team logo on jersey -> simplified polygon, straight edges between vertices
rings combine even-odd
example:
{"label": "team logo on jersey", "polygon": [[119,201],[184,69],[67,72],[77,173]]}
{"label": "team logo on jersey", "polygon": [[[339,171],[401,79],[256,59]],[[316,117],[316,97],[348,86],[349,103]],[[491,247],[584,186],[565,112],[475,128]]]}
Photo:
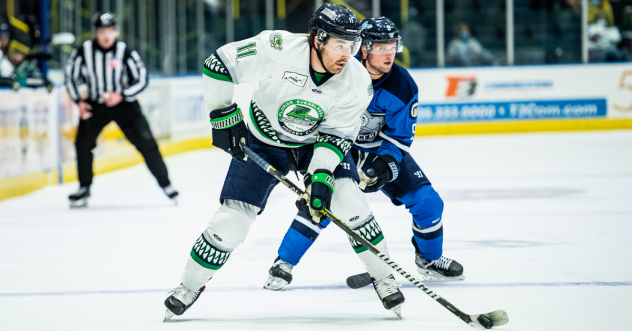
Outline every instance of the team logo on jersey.
{"label": "team logo on jersey", "polygon": [[366,109],[362,116],[361,122],[361,126],[360,130],[356,139],[357,142],[367,143],[368,142],[373,142],[378,135],[385,123],[385,119],[384,114],[372,114]]}
{"label": "team logo on jersey", "polygon": [[415,102],[411,104],[410,111],[410,116],[412,119],[416,119],[418,114],[418,101],[415,101]]}
{"label": "team logo on jersey", "polygon": [[371,96],[374,94],[373,84],[369,84],[367,91],[368,91],[368,95]]}
{"label": "team logo on jersey", "polygon": [[307,76],[292,72],[286,71],[283,76],[282,80],[286,82],[289,82],[295,85],[300,87],[304,87],[308,79],[308,77]]}
{"label": "team logo on jersey", "polygon": [[283,41],[280,33],[276,32],[270,35],[270,39],[271,47],[278,50],[282,50],[283,49],[282,45]]}
{"label": "team logo on jersey", "polygon": [[320,106],[311,102],[299,99],[291,99],[282,103],[278,111],[278,120],[280,125],[283,130],[293,135],[300,136],[305,136],[315,131],[324,117],[324,112]]}

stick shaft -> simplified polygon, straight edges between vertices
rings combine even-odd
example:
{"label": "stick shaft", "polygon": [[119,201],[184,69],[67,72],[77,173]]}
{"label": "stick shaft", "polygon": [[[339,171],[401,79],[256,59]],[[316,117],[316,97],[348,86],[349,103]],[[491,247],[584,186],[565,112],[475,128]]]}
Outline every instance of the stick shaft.
{"label": "stick shaft", "polygon": [[[429,296],[454,314],[468,324],[472,323],[471,317],[457,308],[445,299],[425,285],[388,256],[382,252],[367,240],[355,232],[346,224],[327,209],[322,212],[335,224],[351,237],[365,247],[379,258],[385,263]],[[299,195],[304,194],[303,190],[288,179],[279,171],[273,167],[256,153],[246,146],[241,145],[242,148],[249,158],[263,168],[267,172],[273,176],[283,184]]]}

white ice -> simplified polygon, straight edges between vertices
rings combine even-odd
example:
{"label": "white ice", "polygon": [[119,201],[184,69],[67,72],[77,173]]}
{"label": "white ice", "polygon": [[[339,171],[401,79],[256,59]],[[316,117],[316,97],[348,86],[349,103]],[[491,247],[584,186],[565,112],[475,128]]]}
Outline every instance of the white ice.
{"label": "white ice", "polygon": [[[271,292],[262,289],[279,244],[295,213],[293,193],[279,185],[246,239],[207,287],[197,303],[183,315],[163,324],[165,292],[177,285],[189,251],[219,204],[218,199],[230,156],[214,148],[177,155],[166,159],[174,186],[181,191],[180,206],[174,206],[161,192],[144,164],[96,177],[88,209],[69,210],[67,195],[78,188],[76,183],[48,187],[28,195],[0,202],[0,330],[236,330],[259,329],[290,330],[466,330],[471,328],[402,278],[406,300],[401,321],[383,308],[372,288],[353,290],[344,287],[346,276],[364,271],[342,231],[331,224],[294,270],[294,281],[285,291]],[[444,254],[464,264],[466,280],[458,283],[427,284],[470,315],[505,309],[510,321],[500,330],[631,330],[628,312],[632,310],[632,131],[431,137],[416,139],[411,152],[444,200]],[[411,218],[404,207],[395,207],[381,193],[367,196],[384,233],[393,258],[416,275],[411,238]]]}

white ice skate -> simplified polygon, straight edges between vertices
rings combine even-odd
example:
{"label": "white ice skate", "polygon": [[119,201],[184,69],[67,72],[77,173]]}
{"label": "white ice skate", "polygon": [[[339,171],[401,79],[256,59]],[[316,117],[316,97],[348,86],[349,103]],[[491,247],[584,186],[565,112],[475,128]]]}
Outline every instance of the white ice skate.
{"label": "white ice skate", "polygon": [[270,275],[267,280],[264,286],[264,289],[274,290],[276,291],[281,290],[285,286],[291,283],[292,279],[291,270],[292,272],[293,265],[283,260],[279,257],[277,257],[273,265],[269,270]]}
{"label": "white ice skate", "polygon": [[405,299],[399,288],[402,284],[396,281],[393,275],[390,275],[378,281],[372,278],[371,279],[375,289],[384,306],[388,310],[390,310],[394,313],[402,320],[401,310],[401,306],[405,301]]}
{"label": "white ice skate", "polygon": [[80,188],[77,192],[72,194],[69,196],[70,206],[72,208],[76,208],[87,207],[88,201],[89,196],[90,198],[90,189],[89,185],[84,187],[80,187]]}
{"label": "white ice skate", "polygon": [[190,290],[181,284],[181,285],[173,289],[167,294],[168,296],[164,303],[167,308],[165,316],[163,322],[165,322],[172,318],[175,315],[181,315],[192,306],[194,302],[198,299],[200,294],[204,291],[205,287],[200,288],[197,292]]}

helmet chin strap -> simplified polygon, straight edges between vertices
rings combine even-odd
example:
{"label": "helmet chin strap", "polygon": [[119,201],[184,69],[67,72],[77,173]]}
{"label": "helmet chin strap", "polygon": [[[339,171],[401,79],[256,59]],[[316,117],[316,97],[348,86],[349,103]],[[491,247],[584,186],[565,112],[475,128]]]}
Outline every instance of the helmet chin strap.
{"label": "helmet chin strap", "polygon": [[333,75],[333,73],[329,72],[326,67],[322,59],[322,58],[321,54],[320,49],[316,49],[314,46],[314,50],[315,50],[317,54],[317,58],[318,58],[321,64],[321,65],[327,74],[329,74]]}
{"label": "helmet chin strap", "polygon": [[363,59],[362,62],[363,66],[364,65],[367,70],[367,72],[371,75],[375,75],[375,76],[379,75],[383,75],[385,73],[373,73],[370,71],[369,70],[367,64],[368,55],[367,54],[367,59]]}

